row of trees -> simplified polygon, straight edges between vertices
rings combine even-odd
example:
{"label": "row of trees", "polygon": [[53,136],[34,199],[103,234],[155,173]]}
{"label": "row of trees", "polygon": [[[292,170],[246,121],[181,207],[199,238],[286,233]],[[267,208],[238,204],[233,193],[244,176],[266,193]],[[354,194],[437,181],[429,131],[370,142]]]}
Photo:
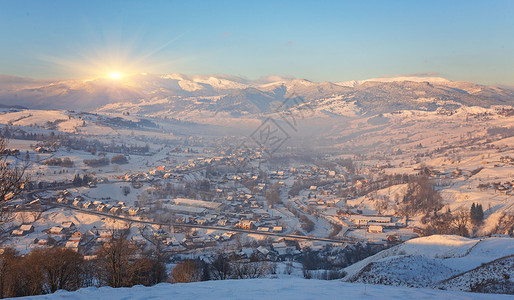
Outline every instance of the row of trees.
{"label": "row of trees", "polygon": [[26,133],[25,131],[15,128],[4,127],[1,131],[2,137],[15,139],[39,141],[41,146],[56,149],[60,147],[63,147],[69,150],[82,150],[90,152],[93,154],[100,151],[114,153],[131,154],[146,155],[150,150],[149,144],[145,144],[144,146],[134,145],[116,144],[113,140],[111,143],[107,143],[94,139],[86,139],[83,137],[77,138],[68,134],[62,133],[55,134],[53,131],[49,134],[37,133]]}
{"label": "row of trees", "polygon": [[179,262],[170,272],[170,282],[175,283],[183,283],[200,281],[213,280],[242,279],[260,278],[269,274],[276,272],[274,264],[266,261],[256,255],[252,255],[249,259],[242,259],[236,255],[223,253],[219,253],[213,258],[211,262],[207,262],[199,259],[190,259]]}
{"label": "row of trees", "polygon": [[440,234],[454,234],[462,236],[470,236],[470,229],[475,228],[483,222],[484,214],[481,204],[477,204],[473,203],[469,211],[463,210],[459,210],[453,213],[449,209],[445,212],[441,214],[435,213],[431,216],[428,214],[422,218],[422,222],[426,224],[425,235]]}
{"label": "row of trees", "polygon": [[414,215],[421,213],[427,213],[440,210],[443,206],[442,202],[442,198],[437,190],[434,189],[428,177],[422,176],[415,181],[409,183],[404,196],[400,203],[399,202],[400,213],[405,216]]}
{"label": "row of trees", "polygon": [[0,258],[0,297],[16,297],[52,293],[62,288],[70,291],[89,286],[96,286],[127,287],[135,285],[144,285],[149,286],[165,281],[167,277],[164,258],[160,251],[144,252],[126,238],[126,233],[117,232],[115,237],[101,247],[96,253],[96,257],[91,260],[87,260],[80,254],[72,250],[64,248],[57,248],[35,249],[25,256],[21,256],[14,249],[5,249]]}
{"label": "row of trees", "polygon": [[72,291],[83,287],[94,286],[129,287],[135,285],[151,286],[161,282],[169,282],[174,283],[213,280],[258,278],[275,272],[275,265],[266,261],[264,257],[254,254],[248,259],[235,254],[220,253],[216,255],[208,262],[198,259],[190,259],[178,262],[168,275],[166,264],[170,258],[161,251],[159,242],[155,241],[151,250],[144,250],[128,239],[128,230],[113,232],[112,238],[96,251],[95,256],[86,257],[74,251],[64,248],[54,248],[36,249],[24,256],[20,255],[13,249],[5,249],[0,256],[0,297],[17,297],[52,293],[60,289]]}
{"label": "row of trees", "polygon": [[42,164],[52,166],[59,166],[69,168],[73,167],[74,164],[72,160],[68,157],[63,157],[65,158],[51,158],[46,160],[42,162]]}

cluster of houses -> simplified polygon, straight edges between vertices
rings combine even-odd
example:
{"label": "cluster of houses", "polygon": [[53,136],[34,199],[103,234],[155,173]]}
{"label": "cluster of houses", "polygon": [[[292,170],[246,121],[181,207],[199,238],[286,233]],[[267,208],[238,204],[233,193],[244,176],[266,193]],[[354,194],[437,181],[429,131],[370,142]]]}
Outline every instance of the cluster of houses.
{"label": "cluster of houses", "polygon": [[392,216],[363,215],[355,213],[351,210],[347,209],[346,211],[339,213],[337,217],[343,225],[351,229],[364,228],[371,233],[383,233],[385,229],[397,229],[402,228],[406,226],[405,222],[401,222],[396,218]]}
{"label": "cluster of houses", "polygon": [[68,191],[64,190],[57,193],[59,197],[56,200],[57,203],[65,205],[70,205],[77,208],[81,208],[116,215],[137,216],[144,211],[144,208],[129,206],[123,201],[119,201],[114,205],[105,203],[99,200],[91,201],[87,200],[83,197],[79,195],[72,199],[72,194]]}
{"label": "cluster of houses", "polygon": [[510,195],[513,193],[514,183],[514,179],[513,181],[499,182],[494,182],[491,184],[494,190],[499,191],[499,192],[506,195]]}

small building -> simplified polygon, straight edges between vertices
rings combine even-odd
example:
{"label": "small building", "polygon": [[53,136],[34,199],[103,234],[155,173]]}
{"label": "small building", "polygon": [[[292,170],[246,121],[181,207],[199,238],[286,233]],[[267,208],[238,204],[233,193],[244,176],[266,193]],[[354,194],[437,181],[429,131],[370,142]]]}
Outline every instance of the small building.
{"label": "small building", "polygon": [[260,252],[262,254],[266,256],[268,254],[269,254],[270,251],[264,247],[263,246],[259,246],[256,250]]}
{"label": "small building", "polygon": [[52,234],[59,235],[63,233],[63,228],[59,226],[55,226],[51,228],[48,231],[49,234]]}
{"label": "small building", "polygon": [[278,233],[282,232],[283,231],[283,227],[281,226],[274,226],[272,229],[273,232]]}
{"label": "small building", "polygon": [[20,226],[20,230],[21,230],[26,234],[34,232],[34,226],[29,224],[25,224]]}
{"label": "small building", "polygon": [[236,226],[242,229],[254,229],[255,227],[255,225],[253,221],[251,220],[241,220]]}
{"label": "small building", "polygon": [[128,212],[130,216],[135,216],[139,214],[140,210],[140,208],[136,207],[130,207]]}
{"label": "small building", "polygon": [[75,224],[71,221],[64,221],[66,222],[62,222],[61,225],[64,229],[68,229],[68,230],[75,227]]}
{"label": "small building", "polygon": [[368,232],[371,233],[383,233],[383,226],[379,225],[370,225],[368,228]]}
{"label": "small building", "polygon": [[70,249],[76,252],[78,252],[79,246],[79,242],[77,241],[71,241],[71,240],[67,242],[66,241],[65,248]]}
{"label": "small building", "polygon": [[22,236],[26,234],[23,230],[17,229],[15,230],[13,230],[11,234],[14,236]]}
{"label": "small building", "polygon": [[82,240],[82,236],[83,236],[81,232],[77,231],[73,233],[69,240],[70,241],[80,242]]}

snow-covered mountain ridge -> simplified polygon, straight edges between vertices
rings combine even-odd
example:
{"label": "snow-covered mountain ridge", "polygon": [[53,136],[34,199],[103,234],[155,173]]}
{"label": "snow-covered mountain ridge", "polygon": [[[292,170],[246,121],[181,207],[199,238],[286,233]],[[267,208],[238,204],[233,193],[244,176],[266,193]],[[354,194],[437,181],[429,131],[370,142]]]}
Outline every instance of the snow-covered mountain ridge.
{"label": "snow-covered mountain ridge", "polygon": [[[375,114],[406,109],[419,109],[432,111],[441,107],[449,109],[462,105],[488,107],[492,105],[514,105],[514,91],[497,87],[480,85],[468,82],[454,82],[440,77],[405,77],[383,78],[338,83],[324,82],[317,83],[303,79],[286,79],[278,77],[271,77],[267,80],[258,80],[254,81],[225,75],[205,76],[190,76],[179,74],[158,75],[142,73],[124,77],[120,80],[101,78],[86,80],[69,80],[50,82],[41,82],[4,76],[0,77],[0,103],[6,105],[21,105],[31,108],[43,109],[94,110],[106,105],[112,110],[122,107],[126,110],[134,106],[143,114],[155,104],[159,110],[168,110],[176,112],[206,111],[217,112],[227,112],[233,115],[271,113],[284,108],[283,103],[291,99],[296,103],[300,101],[306,103],[311,107],[322,110],[326,107],[354,104],[353,112],[360,114]],[[334,113],[348,115],[347,110]],[[144,102],[146,109],[139,107]],[[123,104],[117,106],[111,104]]]}

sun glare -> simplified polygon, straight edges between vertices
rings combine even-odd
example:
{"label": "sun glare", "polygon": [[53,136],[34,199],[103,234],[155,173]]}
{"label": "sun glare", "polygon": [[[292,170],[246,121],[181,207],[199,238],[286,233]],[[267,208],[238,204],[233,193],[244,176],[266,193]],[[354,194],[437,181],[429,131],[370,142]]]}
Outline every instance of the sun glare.
{"label": "sun glare", "polygon": [[110,79],[117,80],[121,79],[123,76],[123,74],[119,72],[110,72],[108,76]]}

